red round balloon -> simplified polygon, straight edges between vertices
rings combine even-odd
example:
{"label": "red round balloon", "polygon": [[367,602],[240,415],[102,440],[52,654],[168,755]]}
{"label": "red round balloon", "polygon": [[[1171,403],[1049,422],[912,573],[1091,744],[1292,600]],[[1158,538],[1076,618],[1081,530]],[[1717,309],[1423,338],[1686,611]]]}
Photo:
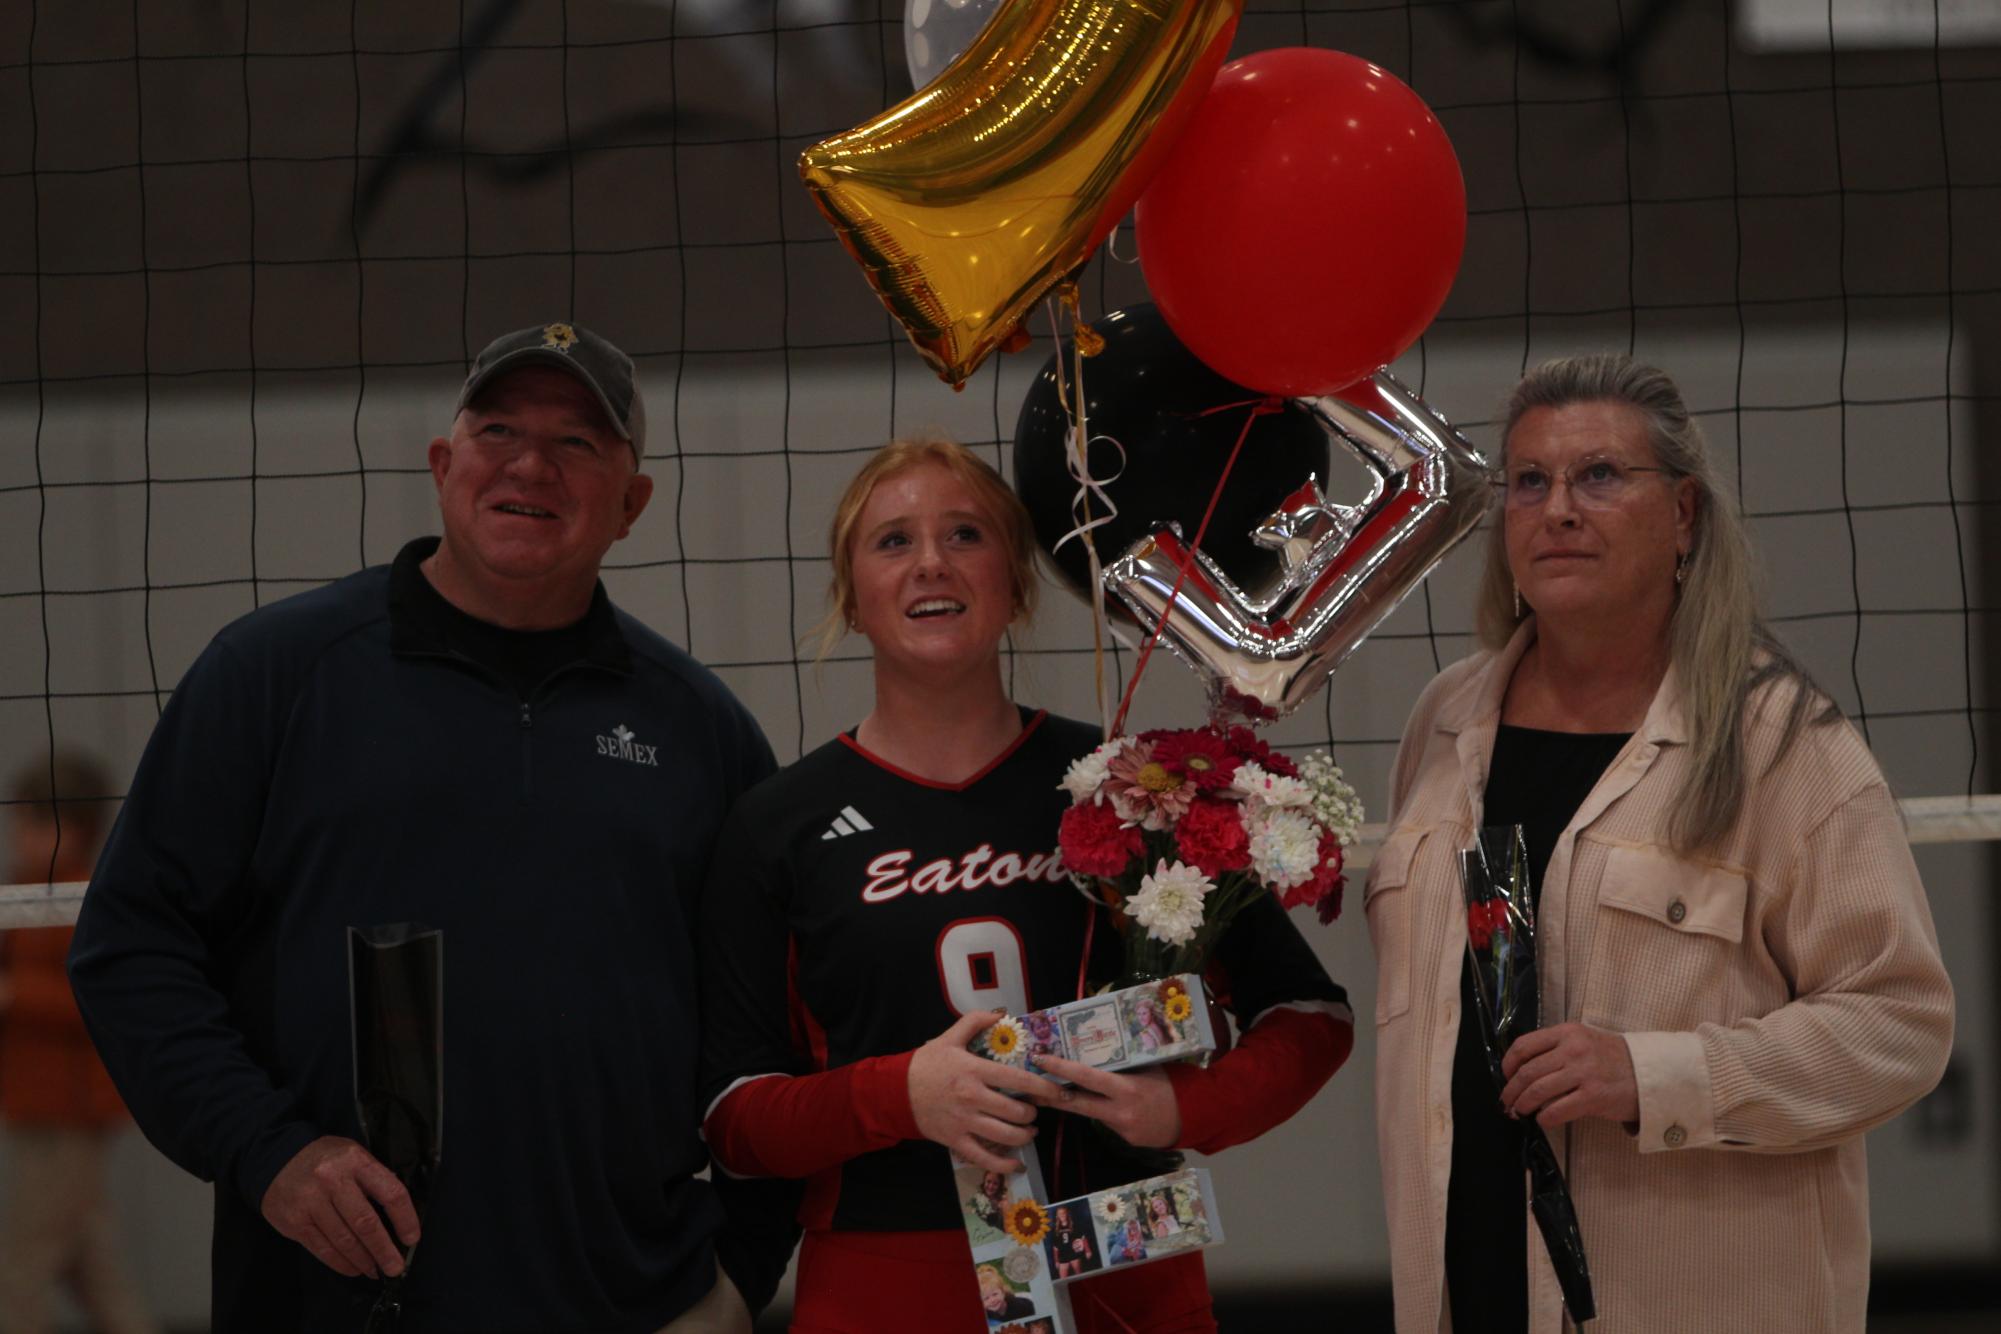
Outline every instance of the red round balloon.
{"label": "red round balloon", "polygon": [[1277,396],[1313,396],[1342,389],[1391,361],[1417,340],[1444,302],[1462,255],[1466,224],[1465,189],[1457,158],[1437,117],[1407,85],[1374,64],[1331,49],[1287,48],[1256,53],[1225,66],[1138,206],[1136,227],[1141,264],[1160,311],[1176,335],[1205,363],[1229,379]]}

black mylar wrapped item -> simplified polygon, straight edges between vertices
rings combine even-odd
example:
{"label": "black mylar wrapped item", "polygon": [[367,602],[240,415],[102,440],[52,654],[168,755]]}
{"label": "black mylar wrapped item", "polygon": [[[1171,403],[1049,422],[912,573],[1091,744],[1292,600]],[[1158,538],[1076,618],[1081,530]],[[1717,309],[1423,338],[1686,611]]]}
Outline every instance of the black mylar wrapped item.
{"label": "black mylar wrapped item", "polygon": [[[365,1148],[399,1177],[420,1219],[440,1158],[443,1123],[443,932],[417,924],[399,923],[348,930],[350,989],[355,1098]],[[400,1324],[402,1276],[385,1278],[366,1325],[367,1334],[393,1334]],[[405,1275],[415,1247],[404,1250]]]}
{"label": "black mylar wrapped item", "polygon": [[[1486,1061],[1497,1095],[1506,1086],[1502,1058],[1515,1038],[1540,1026],[1539,987],[1535,948],[1535,912],[1524,837],[1520,825],[1482,827],[1472,848],[1461,854],[1474,997]],[[1570,1318],[1580,1324],[1595,1317],[1595,1302],[1575,1208],[1543,1127],[1530,1119],[1523,1125],[1522,1154],[1530,1186],[1530,1206],[1554,1268]]]}

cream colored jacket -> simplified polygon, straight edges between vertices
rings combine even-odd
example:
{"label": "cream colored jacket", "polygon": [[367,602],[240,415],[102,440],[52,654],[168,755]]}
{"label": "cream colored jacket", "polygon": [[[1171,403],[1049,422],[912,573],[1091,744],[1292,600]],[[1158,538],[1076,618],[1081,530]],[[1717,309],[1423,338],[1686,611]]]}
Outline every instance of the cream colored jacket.
{"label": "cream colored jacket", "polygon": [[[1642,1108],[1638,1131],[1591,1119],[1550,1134],[1578,1211],[1600,1312],[1589,1331],[1862,1331],[1870,1254],[1864,1131],[1893,1117],[1936,1084],[1949,1050],[1954,1003],[1925,898],[1897,810],[1874,758],[1849,724],[1810,726],[1770,772],[1784,707],[1772,698],[1755,700],[1745,723],[1749,790],[1740,822],[1714,854],[1688,860],[1669,847],[1666,822],[1686,764],[1687,736],[1671,672],[1638,731],[1596,784],[1559,840],[1544,878],[1537,938],[1545,1022],[1578,1021],[1627,1035]],[[1451,1078],[1466,927],[1456,860],[1477,824],[1505,686],[1533,634],[1531,621],[1500,654],[1483,653],[1449,667],[1426,690],[1412,714],[1393,770],[1389,833],[1366,882],[1365,910],[1378,963],[1376,1101],[1399,1334],[1448,1330],[1443,1265],[1451,1137]],[[1530,1221],[1530,1330],[1541,1334],[1565,1328],[1555,1275]]]}

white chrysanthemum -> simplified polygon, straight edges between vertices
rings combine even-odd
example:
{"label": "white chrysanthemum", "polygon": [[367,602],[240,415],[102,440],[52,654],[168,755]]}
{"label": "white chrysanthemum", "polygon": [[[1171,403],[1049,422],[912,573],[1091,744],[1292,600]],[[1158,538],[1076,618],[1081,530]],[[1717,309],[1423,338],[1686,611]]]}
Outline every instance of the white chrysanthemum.
{"label": "white chrysanthemum", "polygon": [[1203,921],[1204,901],[1213,884],[1199,869],[1175,861],[1158,863],[1153,873],[1142,878],[1140,890],[1127,901],[1127,910],[1153,939],[1172,945],[1184,944],[1193,938]]}
{"label": "white chrysanthemum", "polygon": [[1072,762],[1058,786],[1070,794],[1074,805],[1096,800],[1107,777],[1109,763],[1127,743],[1121,738],[1103,743],[1088,754]]}
{"label": "white chrysanthemum", "polygon": [[1016,1247],[1005,1256],[1002,1262],[1002,1271],[1009,1280],[1018,1285],[1027,1285],[1041,1274],[1040,1252],[1026,1247]]}
{"label": "white chrysanthemum", "polygon": [[1313,791],[1299,780],[1269,772],[1253,762],[1247,761],[1238,767],[1232,785],[1244,794],[1254,807],[1289,808],[1311,806]]}
{"label": "white chrysanthemum", "polygon": [[1116,1225],[1125,1221],[1129,1212],[1125,1197],[1115,1191],[1108,1191],[1099,1195],[1094,1202],[1093,1209],[1097,1219],[1108,1225]]}
{"label": "white chrysanthemum", "polygon": [[1317,868],[1320,830],[1308,813],[1293,809],[1278,809],[1261,812],[1248,822],[1250,853],[1254,875],[1271,890],[1282,891],[1304,883],[1312,878]]}
{"label": "white chrysanthemum", "polygon": [[1315,815],[1326,828],[1336,834],[1344,847],[1352,844],[1364,816],[1362,804],[1354,788],[1346,782],[1342,771],[1325,752],[1312,752],[1301,761],[1301,778],[1313,792],[1312,805]]}

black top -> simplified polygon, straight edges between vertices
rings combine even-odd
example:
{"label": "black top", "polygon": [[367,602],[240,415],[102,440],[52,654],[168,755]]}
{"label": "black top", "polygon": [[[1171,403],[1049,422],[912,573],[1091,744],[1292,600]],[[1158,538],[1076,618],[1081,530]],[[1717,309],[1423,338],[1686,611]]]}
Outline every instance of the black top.
{"label": "black top", "polygon": [[[1524,1334],[1528,1327],[1526,1194],[1519,1125],[1504,1115],[1483,1053],[1470,964],[1462,965],[1459,1032],[1452,1079],[1453,1139],[1447,1210],[1446,1271],[1453,1326],[1457,1334]],[[1545,872],[1559,837],[1631,734],[1565,733],[1502,725],[1498,730],[1484,800],[1484,825],[1522,825],[1529,864],[1532,900],[1538,904]]]}
{"label": "black top", "polygon": [[[1070,884],[1057,847],[1058,822],[1070,799],[1056,784],[1071,761],[1099,744],[1097,727],[1036,713],[1009,750],[963,784],[942,785],[894,769],[846,736],[837,737],[753,790],[735,807],[721,837],[703,907],[704,1103],[744,1078],[770,1073],[801,1074],[910,1050],[935,1037],[966,1011],[1002,1005],[1016,1014],[1076,999],[1082,975],[1099,982],[1117,976],[1122,956],[1116,928],[1101,915],[1090,933],[1090,959],[1082,958],[1094,906]],[[809,1182],[800,1220],[809,1229],[884,1231],[959,1229],[963,1224],[946,1148],[926,1140],[908,1140],[851,1159]],[[1232,922],[1213,959],[1231,980],[1229,1006],[1241,1027],[1274,1003],[1344,1000],[1274,895],[1261,895]],[[1071,1125],[1057,1158],[1055,1126],[1071,1118],[1044,1111],[1037,1145],[1052,1200],[1147,1175],[1112,1140]]]}
{"label": "black top", "polygon": [[420,569],[412,568],[416,577],[405,581],[412,608],[433,626],[436,634],[450,650],[504,678],[523,700],[531,699],[539,685],[558,670],[588,657],[594,620],[591,614],[568,626],[545,630],[513,630],[481,620],[456,607],[436,591]]}
{"label": "black top", "polygon": [[453,645],[419,565],[435,541],[410,544],[394,563],[265,607],[224,629],[178,683],[146,749],[83,906],[70,963],[74,989],[99,1051],[146,1135],[182,1168],[216,1183],[212,1327],[221,1334],[349,1334],[360,1327],[375,1285],[341,1278],[264,1222],[257,1205],[279,1168],[317,1135],[359,1136],[353,1085],[345,930],[414,921],[444,930],[444,1145],[404,1294],[403,1334],[655,1331],[710,1290],[716,1249],[755,1302],[769,1296],[790,1245],[789,1226],[774,1231],[775,1266],[736,1261],[719,1226],[735,1183],[710,1184],[697,1131],[695,965],[689,925],[716,831],[732,798],[774,767],[756,721],[711,673],[596,594],[575,653],[526,696]]}

